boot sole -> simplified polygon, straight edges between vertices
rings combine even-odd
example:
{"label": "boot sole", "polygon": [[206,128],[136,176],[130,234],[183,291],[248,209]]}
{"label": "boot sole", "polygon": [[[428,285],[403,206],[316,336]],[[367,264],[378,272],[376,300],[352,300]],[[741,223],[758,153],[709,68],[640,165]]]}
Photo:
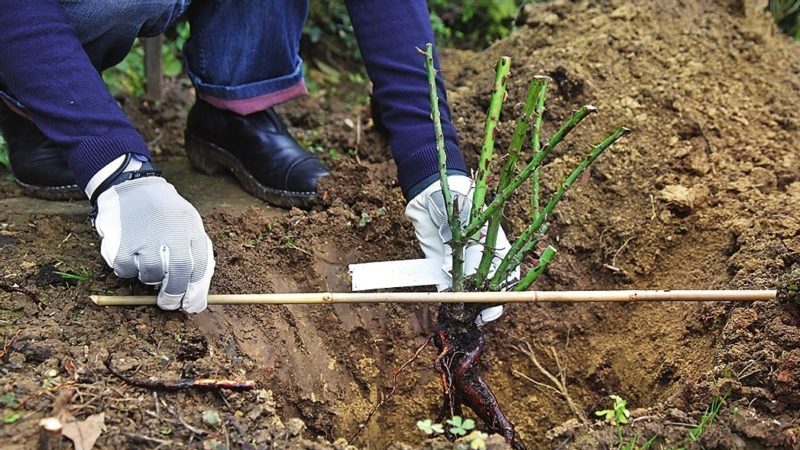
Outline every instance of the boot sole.
{"label": "boot sole", "polygon": [[15,183],[19,186],[23,193],[27,196],[46,200],[57,201],[82,200],[86,200],[86,194],[76,185],[60,186],[56,187],[32,185],[23,182],[15,178]]}
{"label": "boot sole", "polygon": [[308,209],[319,203],[319,198],[316,192],[296,192],[277,189],[265,186],[249,173],[239,159],[225,149],[203,139],[186,132],[185,141],[187,156],[193,166],[199,171],[205,174],[210,175],[226,171],[232,172],[242,186],[245,191],[258,198],[275,206],[286,208],[294,207]]}

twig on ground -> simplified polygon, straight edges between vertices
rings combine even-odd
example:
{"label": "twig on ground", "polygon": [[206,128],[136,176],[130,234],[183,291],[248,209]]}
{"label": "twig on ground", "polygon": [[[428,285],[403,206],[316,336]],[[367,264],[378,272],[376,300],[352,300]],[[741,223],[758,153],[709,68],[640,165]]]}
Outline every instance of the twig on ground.
{"label": "twig on ground", "polygon": [[432,335],[416,350],[412,357],[406,361],[393,372],[390,391],[387,395],[383,396],[379,403],[370,411],[363,423],[359,425],[358,429],[347,442],[348,446],[360,435],[369,423],[376,412],[385,404],[391,400],[397,388],[397,377],[405,368],[418,358],[422,351],[430,344],[433,339]]}
{"label": "twig on ground", "polygon": [[173,441],[169,440],[164,440],[155,438],[141,434],[125,433],[125,436],[133,443],[145,444],[147,443],[154,444],[158,444],[160,448],[160,446],[170,445],[171,446],[177,444]]}
{"label": "twig on ground", "polygon": [[183,378],[175,380],[142,380],[134,379],[125,375],[113,368],[113,353],[110,352],[104,363],[108,370],[115,376],[126,383],[141,388],[161,391],[172,392],[185,389],[207,390],[226,389],[236,391],[245,391],[253,389],[257,386],[254,380],[249,380],[209,379],[189,379]]}
{"label": "twig on ground", "polygon": [[10,347],[20,334],[22,330],[20,330],[22,329],[18,330],[11,336],[6,339],[0,351],[0,360],[2,360],[7,354]]}
{"label": "twig on ground", "polygon": [[635,237],[636,236],[631,236],[633,237],[628,238],[615,252],[612,258],[611,266],[618,267],[616,263],[616,259],[617,257],[627,246]]}
{"label": "twig on ground", "polygon": [[180,422],[180,424],[190,431],[191,433],[202,436],[208,435],[210,432],[206,430],[195,427],[189,424],[171,407],[162,399],[161,400],[162,406],[172,415]]}
{"label": "twig on ground", "polygon": [[588,424],[588,419],[583,411],[571,397],[568,392],[566,374],[566,367],[561,361],[555,348],[551,347],[549,348],[551,355],[555,362],[558,370],[557,375],[553,374],[542,365],[537,358],[529,342],[523,341],[526,347],[515,346],[519,351],[528,356],[539,372],[549,380],[551,384],[548,384],[537,381],[520,372],[515,370],[514,373],[532,383],[538,387],[550,390],[561,396],[566,402],[573,414],[578,418],[581,423]]}
{"label": "twig on ground", "polygon": [[42,306],[42,303],[37,294],[36,294],[25,288],[18,285],[9,285],[4,283],[0,283],[0,289],[8,293],[21,293],[25,295],[31,299],[35,303],[40,307]]}

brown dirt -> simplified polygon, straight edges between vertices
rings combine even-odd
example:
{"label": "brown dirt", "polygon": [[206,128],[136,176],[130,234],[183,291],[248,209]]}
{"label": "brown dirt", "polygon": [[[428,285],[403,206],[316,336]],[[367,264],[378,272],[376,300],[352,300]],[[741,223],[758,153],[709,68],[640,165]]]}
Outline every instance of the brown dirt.
{"label": "brown dirt", "polygon": [[[555,79],[544,121],[547,135],[580,104],[592,103],[601,109],[556,150],[544,170],[544,192],[549,193],[589,145],[622,123],[634,132],[607,152],[575,187],[552,220],[550,239],[561,252],[538,289],[763,288],[782,286],[782,302],[748,304],[514,305],[504,319],[488,328],[484,375],[529,448],[605,448],[616,446],[616,431],[606,423],[579,424],[561,397],[541,390],[521,376],[547,381],[516,345],[528,340],[546,368],[557,369],[545,350],[555,348],[566,368],[570,394],[587,417],[610,406],[609,393],[625,397],[636,421],[624,433],[640,442],[658,434],[653,448],[699,447],[686,437],[716,395],[728,395],[714,427],[699,439],[704,448],[800,448],[800,319],[796,286],[800,281],[800,113],[800,46],[779,34],[762,14],[742,14],[733,2],[557,1],[525,9],[520,31],[479,54],[452,51],[443,56],[455,118],[469,162],[476,160],[494,61],[501,55],[511,55],[514,69],[499,142],[504,149],[530,77],[544,73]],[[88,293],[147,293],[143,286],[115,279],[98,256],[96,239],[82,218],[0,210],[0,281],[34,289],[44,301],[39,307],[22,294],[0,294],[0,332],[9,346],[0,363],[0,391],[15,394],[22,420],[0,427],[0,440],[12,448],[28,448],[35,440],[36,421],[50,412],[57,397],[66,397],[69,411],[78,419],[104,410],[108,429],[100,438],[99,447],[156,447],[143,436],[201,448],[203,440],[251,441],[273,447],[313,448],[317,435],[330,441],[351,435],[385,390],[390,374],[431,333],[431,307],[394,305],[330,306],[215,307],[194,318],[148,308],[100,309],[88,302]],[[211,290],[218,293],[345,290],[347,263],[419,257],[384,141],[372,127],[362,102],[341,101],[343,86],[286,107],[285,113],[303,142],[335,151],[321,153],[335,173],[326,187],[326,204],[314,211],[277,214],[269,207],[211,213],[204,218],[217,252],[218,270]],[[431,349],[401,379],[398,394],[364,431],[358,446],[381,449],[398,440],[424,446],[414,422],[437,414],[441,391],[431,367]],[[245,394],[156,394],[127,386],[109,376],[101,361],[113,351],[117,367],[163,378],[191,375],[256,378],[264,390]],[[159,106],[129,100],[125,106],[151,141],[167,129],[158,142],[163,158],[180,154],[180,130],[189,95],[183,88]],[[523,195],[509,211],[506,227],[512,235],[520,231],[528,209]],[[87,271],[90,279],[70,284],[51,274],[54,263],[60,270]],[[200,413],[213,408],[223,416],[222,425],[204,424]],[[189,424],[207,431],[205,436],[192,434],[160,401]],[[346,124],[345,119],[361,123],[362,136]],[[16,195],[6,182],[1,193]],[[363,213],[373,221],[360,224]]]}

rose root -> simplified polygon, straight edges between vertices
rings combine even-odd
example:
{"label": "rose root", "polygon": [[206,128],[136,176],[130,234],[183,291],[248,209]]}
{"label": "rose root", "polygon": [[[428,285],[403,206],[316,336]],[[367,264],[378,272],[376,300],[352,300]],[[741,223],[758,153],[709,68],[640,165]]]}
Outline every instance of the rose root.
{"label": "rose root", "polygon": [[446,418],[461,414],[461,405],[469,407],[486,425],[491,432],[500,434],[512,448],[519,450],[526,449],[516,433],[513,425],[502,411],[495,396],[480,374],[480,360],[486,346],[483,331],[472,322],[450,321],[449,316],[440,312],[440,320],[437,326],[434,342],[440,352],[434,365],[441,377],[445,394],[442,408],[437,421],[440,422]]}

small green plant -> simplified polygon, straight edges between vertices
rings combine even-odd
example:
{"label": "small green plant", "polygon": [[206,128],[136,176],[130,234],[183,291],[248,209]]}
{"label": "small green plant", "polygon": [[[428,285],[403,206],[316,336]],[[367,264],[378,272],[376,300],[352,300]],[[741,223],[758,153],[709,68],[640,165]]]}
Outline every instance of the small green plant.
{"label": "small green plant", "polygon": [[3,418],[3,422],[6,424],[12,424],[18,421],[21,417],[20,413],[15,412],[12,412],[5,414]]}
{"label": "small green plant", "polygon": [[451,426],[448,431],[453,434],[457,436],[465,436],[467,432],[475,428],[475,422],[471,419],[463,419],[459,416],[455,416],[450,419],[446,420],[446,423]]}
{"label": "small green plant", "polygon": [[603,410],[596,411],[595,414],[607,422],[614,426],[617,432],[618,443],[617,450],[648,450],[653,444],[658,436],[653,436],[649,439],[641,446],[639,446],[639,434],[627,439],[623,439],[623,426],[630,423],[630,412],[627,408],[627,402],[618,395],[609,395],[613,402],[612,408]]}
{"label": "small green plant", "polygon": [[463,438],[469,445],[470,450],[486,450],[486,440],[488,439],[488,435],[477,430],[473,430],[472,432]]}
{"label": "small green plant", "polygon": [[783,32],[793,37],[796,41],[800,41],[800,0],[769,0],[769,9],[775,21]]}
{"label": "small green plant", "polygon": [[358,227],[361,228],[365,227],[367,225],[372,222],[373,218],[370,214],[366,212],[362,212],[358,223]]}
{"label": "small green plant", "polygon": [[6,392],[0,396],[0,404],[6,407],[11,408],[15,408],[19,405],[14,392]]}
{"label": "small green plant", "polygon": [[443,434],[444,430],[443,425],[439,423],[435,423],[430,419],[424,419],[426,420],[421,420],[416,423],[418,429],[424,433],[428,435],[439,434]]}
{"label": "small green plant", "polygon": [[7,146],[2,136],[0,134],[0,166],[4,167],[8,170],[10,170],[10,161]]}
{"label": "small green plant", "polygon": [[416,424],[417,428],[424,433],[429,436],[441,435],[445,433],[445,430],[452,435],[460,437],[460,440],[468,444],[470,449],[475,450],[484,450],[486,447],[485,442],[488,437],[486,434],[475,429],[476,424],[474,420],[456,415],[445,421],[448,426],[446,430],[444,425],[440,423],[435,423],[430,419],[419,420]]}
{"label": "small green plant", "polygon": [[77,270],[66,267],[66,263],[64,260],[58,259],[54,264],[55,269],[61,269],[53,271],[54,274],[59,276],[65,280],[70,280],[80,282],[86,281],[90,277],[90,273],[85,267],[81,267],[79,271]]}
{"label": "small green plant", "polygon": [[712,428],[715,420],[723,406],[726,398],[729,394],[729,392],[722,396],[716,396],[713,398],[711,403],[702,416],[699,424],[694,428],[690,430],[688,435],[691,442],[696,442],[704,433]]}
{"label": "small green plant", "polygon": [[618,395],[610,395],[610,397],[613,401],[612,409],[600,410],[595,412],[596,415],[601,417],[606,421],[615,426],[620,426],[629,423],[630,412],[627,408],[627,402]]}

